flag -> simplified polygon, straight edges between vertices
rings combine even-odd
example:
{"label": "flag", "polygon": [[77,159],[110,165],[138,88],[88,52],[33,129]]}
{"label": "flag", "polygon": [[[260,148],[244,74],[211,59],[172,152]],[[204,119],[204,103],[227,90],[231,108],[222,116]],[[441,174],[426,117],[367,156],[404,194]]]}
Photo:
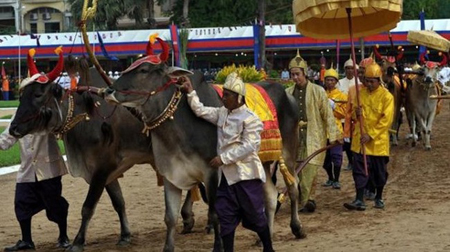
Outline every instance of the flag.
{"label": "flag", "polygon": [[260,69],[260,67],[258,63],[259,53],[259,41],[260,25],[262,25],[262,21],[260,21],[258,25],[258,23],[255,23],[253,26],[253,30],[254,48],[254,64],[256,68],[256,69]]}
{"label": "flag", "polygon": [[2,79],[6,79],[6,74],[4,66],[4,64],[2,64],[1,71],[1,73]]}
{"label": "flag", "polygon": [[340,49],[340,40],[336,40],[336,69],[339,73],[339,65]]}
{"label": "flag", "polygon": [[[421,30],[425,30],[425,13],[423,9],[419,14],[420,24],[420,28]],[[419,53],[418,60],[420,63],[420,55],[426,52],[427,50],[428,49],[424,46],[420,46],[419,49]],[[425,57],[428,61],[428,54],[425,54]]]}
{"label": "flag", "polygon": [[[173,24],[169,26],[169,29],[171,34],[171,38],[173,46],[173,50],[175,58],[175,65],[177,66],[181,66],[179,51],[180,53],[180,43],[178,30],[176,25]],[[205,36],[206,34],[206,29],[205,31]],[[201,32],[201,30],[199,31]],[[201,33],[199,34],[201,35]]]}
{"label": "flag", "polygon": [[113,56],[109,56],[109,55],[104,45],[103,41],[102,36],[101,37],[98,31],[97,32],[97,36],[99,40],[99,44],[101,48],[102,53],[104,57],[110,60],[116,61],[120,60],[118,58]]}

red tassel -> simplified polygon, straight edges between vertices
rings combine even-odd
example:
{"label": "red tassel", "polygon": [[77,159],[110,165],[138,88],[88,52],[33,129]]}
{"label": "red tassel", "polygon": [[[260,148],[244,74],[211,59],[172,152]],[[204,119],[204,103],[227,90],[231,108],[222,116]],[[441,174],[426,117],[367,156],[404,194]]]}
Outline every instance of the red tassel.
{"label": "red tassel", "polygon": [[62,50],[59,54],[59,57],[57,65],[55,67],[51,72],[47,74],[48,79],[49,77],[49,82],[53,82],[60,74],[63,70],[63,65],[64,61],[63,54]]}
{"label": "red tassel", "polygon": [[162,52],[159,56],[159,58],[160,58],[162,62],[166,62],[168,60],[169,52],[169,48],[168,44],[158,37],[156,39],[158,40],[162,48]]}

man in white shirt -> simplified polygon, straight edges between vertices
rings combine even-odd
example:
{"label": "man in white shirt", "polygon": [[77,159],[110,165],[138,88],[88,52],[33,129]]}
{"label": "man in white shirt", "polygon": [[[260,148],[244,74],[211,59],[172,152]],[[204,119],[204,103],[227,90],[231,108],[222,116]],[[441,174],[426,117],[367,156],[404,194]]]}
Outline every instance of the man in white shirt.
{"label": "man in white shirt", "polygon": [[220,224],[220,235],[223,241],[225,252],[233,251],[235,230],[242,220],[243,226],[257,233],[263,244],[265,252],[273,252],[271,237],[267,219],[265,212],[263,184],[266,180],[265,172],[258,156],[261,140],[260,134],[263,129],[263,124],[256,114],[249,110],[245,103],[245,85],[240,77],[235,73],[231,73],[227,78],[223,87],[223,95],[222,99],[224,106],[220,107],[207,107],[202,104],[193,88],[189,78],[181,77],[182,89],[187,92],[188,101],[191,108],[196,115],[216,125],[218,135],[217,156],[210,161],[211,166],[219,169],[219,184],[215,206]]}
{"label": "man in white shirt", "polygon": [[59,149],[55,136],[45,132],[26,135],[22,138],[18,139],[9,134],[9,125],[0,135],[0,150],[5,150],[10,148],[18,141],[20,145],[20,150],[21,164],[17,174],[14,205],[16,217],[19,222],[22,234],[22,239],[18,241],[15,245],[5,248],[4,251],[34,250],[35,246],[32,240],[31,229],[31,224],[32,216],[45,209],[47,217],[50,221],[57,223],[59,228],[59,235],[57,246],[61,248],[66,248],[70,246],[69,240],[67,236],[67,220],[69,204],[61,194],[62,188],[61,177],[68,173]]}
{"label": "man in white shirt", "polygon": [[281,76],[281,78],[284,82],[285,81],[289,80],[290,75],[286,68],[282,71]]}
{"label": "man in white shirt", "polygon": [[[353,63],[352,59],[349,59],[345,62],[344,67],[345,73],[345,77],[339,80],[339,84],[338,89],[345,94],[348,95],[349,86],[350,87],[355,85],[355,79],[354,72]],[[356,65],[356,70],[358,69],[358,65]]]}

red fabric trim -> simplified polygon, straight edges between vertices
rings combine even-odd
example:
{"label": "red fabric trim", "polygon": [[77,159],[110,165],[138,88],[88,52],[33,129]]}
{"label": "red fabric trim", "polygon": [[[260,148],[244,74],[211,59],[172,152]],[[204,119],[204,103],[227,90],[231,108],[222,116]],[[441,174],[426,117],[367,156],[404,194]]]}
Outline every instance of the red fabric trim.
{"label": "red fabric trim", "polygon": [[133,70],[139,66],[144,63],[149,63],[155,65],[157,65],[161,63],[161,59],[156,55],[149,55],[145,57],[135,61],[127,69],[122,72],[122,74],[129,72]]}
{"label": "red fabric trim", "polygon": [[277,116],[277,112],[275,107],[271,99],[265,90],[260,86],[253,84],[251,85],[256,88],[261,94],[266,102],[271,112],[274,119],[273,121],[263,121],[264,126],[264,130],[273,129],[278,129],[279,127]]}

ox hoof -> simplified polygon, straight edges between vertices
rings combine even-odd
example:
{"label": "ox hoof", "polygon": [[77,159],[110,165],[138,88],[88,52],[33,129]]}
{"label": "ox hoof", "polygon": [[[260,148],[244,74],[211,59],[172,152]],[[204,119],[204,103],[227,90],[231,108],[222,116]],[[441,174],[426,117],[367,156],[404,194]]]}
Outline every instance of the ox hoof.
{"label": "ox hoof", "polygon": [[306,238],[307,235],[306,234],[303,228],[299,225],[291,225],[291,230],[294,235],[296,238],[297,239],[301,239]]}
{"label": "ox hoof", "polygon": [[425,147],[426,152],[427,151],[431,151],[431,146],[427,146],[429,147]]}
{"label": "ox hoof", "polygon": [[195,223],[194,219],[192,219],[192,220],[188,222],[184,222],[183,225],[183,231],[182,229],[181,234],[186,234],[191,233]]}
{"label": "ox hoof", "polygon": [[205,227],[205,230],[206,234],[211,234],[211,231],[215,229],[214,228],[213,225],[209,224]]}
{"label": "ox hoof", "polygon": [[131,237],[129,236],[125,237],[121,237],[121,238],[117,243],[116,245],[119,246],[128,246],[131,242]]}
{"label": "ox hoof", "polygon": [[73,245],[69,247],[64,251],[69,252],[80,252],[84,251],[84,246],[78,245]]}

